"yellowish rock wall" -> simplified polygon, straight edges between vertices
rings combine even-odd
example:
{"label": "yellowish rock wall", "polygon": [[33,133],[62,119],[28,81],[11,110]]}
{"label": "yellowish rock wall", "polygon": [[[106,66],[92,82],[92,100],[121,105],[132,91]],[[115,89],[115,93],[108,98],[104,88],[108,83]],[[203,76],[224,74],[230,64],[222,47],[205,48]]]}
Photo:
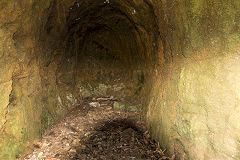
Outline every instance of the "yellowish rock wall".
{"label": "yellowish rock wall", "polygon": [[200,160],[209,159],[214,160],[235,159],[239,159],[239,138],[240,134],[239,125],[239,77],[240,73],[239,48],[239,13],[240,3],[236,1],[210,1],[206,0],[196,1],[180,0],[182,1],[154,1],[155,10],[159,20],[159,28],[163,38],[164,57],[164,62],[163,67],[159,67],[160,76],[155,81],[148,107],[147,120],[153,137],[159,141],[162,147],[167,149],[167,151],[170,155],[174,155],[176,159],[196,159]]}

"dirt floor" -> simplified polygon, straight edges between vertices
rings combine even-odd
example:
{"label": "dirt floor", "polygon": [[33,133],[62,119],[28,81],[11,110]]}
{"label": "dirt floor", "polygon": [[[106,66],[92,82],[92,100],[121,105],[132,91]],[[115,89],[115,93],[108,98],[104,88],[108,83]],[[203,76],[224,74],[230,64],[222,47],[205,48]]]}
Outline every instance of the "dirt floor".
{"label": "dirt floor", "polygon": [[66,116],[63,120],[44,133],[42,141],[35,144],[34,150],[31,154],[19,159],[30,160],[120,160],[143,159],[155,160],[156,159],[171,159],[164,155],[164,152],[160,149],[159,145],[151,140],[143,122],[141,121],[137,112],[113,109],[113,100],[109,98],[86,99],[81,105],[78,105],[70,112]]}

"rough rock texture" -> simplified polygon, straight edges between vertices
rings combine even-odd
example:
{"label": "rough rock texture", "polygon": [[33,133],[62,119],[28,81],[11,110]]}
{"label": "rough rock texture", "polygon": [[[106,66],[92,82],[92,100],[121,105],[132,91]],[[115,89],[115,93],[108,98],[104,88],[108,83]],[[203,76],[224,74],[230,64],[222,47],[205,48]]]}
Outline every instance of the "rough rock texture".
{"label": "rough rock texture", "polygon": [[38,41],[37,37],[40,29],[37,25],[43,16],[42,11],[48,6],[48,2],[42,2],[16,1],[18,2],[4,0],[0,2],[0,44],[0,89],[1,93],[0,104],[0,159],[12,159],[23,150],[24,146],[27,142],[40,137],[42,128],[41,123],[41,118],[42,107],[41,98],[42,92],[40,70],[36,47]]}
{"label": "rough rock texture", "polygon": [[40,138],[43,131],[54,123],[83,98],[91,96],[113,96],[127,106],[137,106],[145,118],[152,135],[166,149],[169,154],[175,154],[177,159],[240,159],[239,97],[240,87],[238,83],[240,75],[239,51],[240,31],[239,1],[209,0],[80,0],[49,0],[45,1],[35,0],[30,1],[24,0],[1,0],[0,5],[0,133],[0,159],[14,159],[31,144],[33,140]]}
{"label": "rough rock texture", "polygon": [[[152,8],[146,2],[117,1],[109,3],[101,0],[95,1],[76,1],[72,0],[56,1],[55,0],[43,1],[36,0],[30,1],[10,1],[4,0],[0,2],[0,57],[1,73],[0,80],[1,97],[0,100],[0,132],[0,159],[14,159],[32,143],[36,139],[40,138],[44,130],[53,124],[67,112],[71,108],[78,104],[81,99],[91,96],[113,96],[128,105],[139,106],[140,102],[139,97],[145,81],[144,69],[147,65],[152,63],[154,59],[152,52],[152,44],[158,36],[154,34],[157,30]],[[135,14],[137,12],[142,14]]]}
{"label": "rough rock texture", "polygon": [[171,0],[169,1],[154,1],[154,6],[158,6],[155,13],[158,17],[159,27],[163,39],[164,57],[164,67],[160,68],[161,75],[156,80],[152,92],[147,114],[147,120],[153,137],[159,140],[162,147],[167,149],[168,152],[176,155],[176,159],[210,159],[214,160],[235,159],[240,159],[239,146],[240,131],[239,124],[240,117],[239,110],[239,91],[240,60],[239,43],[240,38],[239,25],[239,13],[240,3],[237,1],[229,1],[191,0],[192,1],[183,0],[179,1]]}

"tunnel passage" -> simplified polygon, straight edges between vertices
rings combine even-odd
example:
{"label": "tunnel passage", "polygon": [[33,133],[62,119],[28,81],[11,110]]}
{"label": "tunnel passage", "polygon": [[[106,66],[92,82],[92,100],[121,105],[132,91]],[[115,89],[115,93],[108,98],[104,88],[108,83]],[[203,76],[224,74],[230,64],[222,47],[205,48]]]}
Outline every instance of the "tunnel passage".
{"label": "tunnel passage", "polygon": [[[84,97],[88,95],[109,95],[118,96],[120,98],[127,98],[127,101],[138,97],[145,79],[145,74],[143,69],[150,64],[154,63],[154,49],[153,43],[157,44],[157,37],[155,33],[158,33],[158,30],[154,15],[152,10],[150,4],[143,2],[139,4],[135,4],[130,1],[120,2],[122,1],[87,1],[89,2],[76,3],[69,8],[69,15],[67,18],[67,46],[69,46],[70,53],[74,53],[76,55],[70,55],[75,59],[76,73],[76,77],[75,82],[80,95]],[[145,14],[145,18],[141,16]]]}
{"label": "tunnel passage", "polygon": [[[143,110],[142,103],[147,97],[142,97],[143,91],[150,92],[145,86],[145,82],[150,81],[149,72],[151,68],[157,65],[158,34],[158,27],[154,13],[152,4],[147,1],[115,0],[104,0],[72,1],[66,0],[61,1],[37,2],[31,6],[31,4],[26,2],[17,2],[13,4],[13,12],[23,12],[19,20],[22,24],[16,28],[16,30],[12,36],[12,42],[16,52],[15,58],[13,62],[13,74],[20,75],[25,72],[26,76],[12,79],[8,94],[10,98],[9,103],[5,108],[2,117],[3,121],[1,131],[5,136],[1,145],[5,157],[16,156],[25,148],[21,146],[26,143],[40,137],[44,130],[53,124],[72,108],[81,105],[82,100],[91,97],[113,97],[119,102],[113,105],[129,107],[135,110]],[[23,20],[30,13],[33,17]],[[20,10],[25,7],[27,10]],[[13,123],[15,127],[10,127]]]}
{"label": "tunnel passage", "polygon": [[36,140],[41,138],[42,133],[56,122],[75,106],[79,106],[82,100],[91,96],[98,97],[107,97],[112,96],[120,101],[116,106],[132,107],[140,111],[152,136],[169,155],[176,155],[176,159],[223,159],[239,159],[240,119],[239,55],[240,33],[240,19],[239,15],[240,1],[206,0],[67,0],[50,0],[46,1],[36,0],[0,0],[0,7],[0,136],[0,159],[14,159]]}
{"label": "tunnel passage", "polygon": [[[67,6],[64,2],[58,3],[52,3],[52,9],[42,32],[41,38],[43,42],[41,47],[46,50],[40,51],[46,53],[45,57],[50,65],[52,57],[60,55],[61,63],[64,62],[59,68],[59,81],[63,81],[63,85],[67,87],[73,87],[68,89],[73,95],[75,99],[83,98],[91,96],[113,96],[124,101],[130,105],[139,105],[139,96],[143,87],[144,83],[147,79],[148,69],[157,64],[158,33],[158,27],[156,23],[156,19],[151,4],[143,1],[135,3],[131,1],[102,1],[79,1],[72,3]],[[58,5],[66,7],[64,15],[57,15]],[[64,53],[58,53],[52,54],[52,49],[54,45],[60,50],[64,50]],[[61,17],[63,22],[59,23]]]}

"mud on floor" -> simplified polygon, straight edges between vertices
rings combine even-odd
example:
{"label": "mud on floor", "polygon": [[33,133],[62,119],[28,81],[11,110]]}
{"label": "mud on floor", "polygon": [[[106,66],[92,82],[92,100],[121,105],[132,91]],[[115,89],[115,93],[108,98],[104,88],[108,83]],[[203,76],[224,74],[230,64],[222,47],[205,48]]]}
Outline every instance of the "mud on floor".
{"label": "mud on floor", "polygon": [[139,113],[131,111],[113,109],[111,100],[103,98],[93,99],[86,100],[81,105],[77,105],[62,121],[51,128],[52,129],[47,130],[43,136],[42,141],[34,144],[34,148],[32,153],[20,159],[29,160],[114,160],[147,159],[151,160],[160,159],[174,159],[174,157],[170,158],[166,157],[158,144],[151,140],[143,122],[139,119]]}

